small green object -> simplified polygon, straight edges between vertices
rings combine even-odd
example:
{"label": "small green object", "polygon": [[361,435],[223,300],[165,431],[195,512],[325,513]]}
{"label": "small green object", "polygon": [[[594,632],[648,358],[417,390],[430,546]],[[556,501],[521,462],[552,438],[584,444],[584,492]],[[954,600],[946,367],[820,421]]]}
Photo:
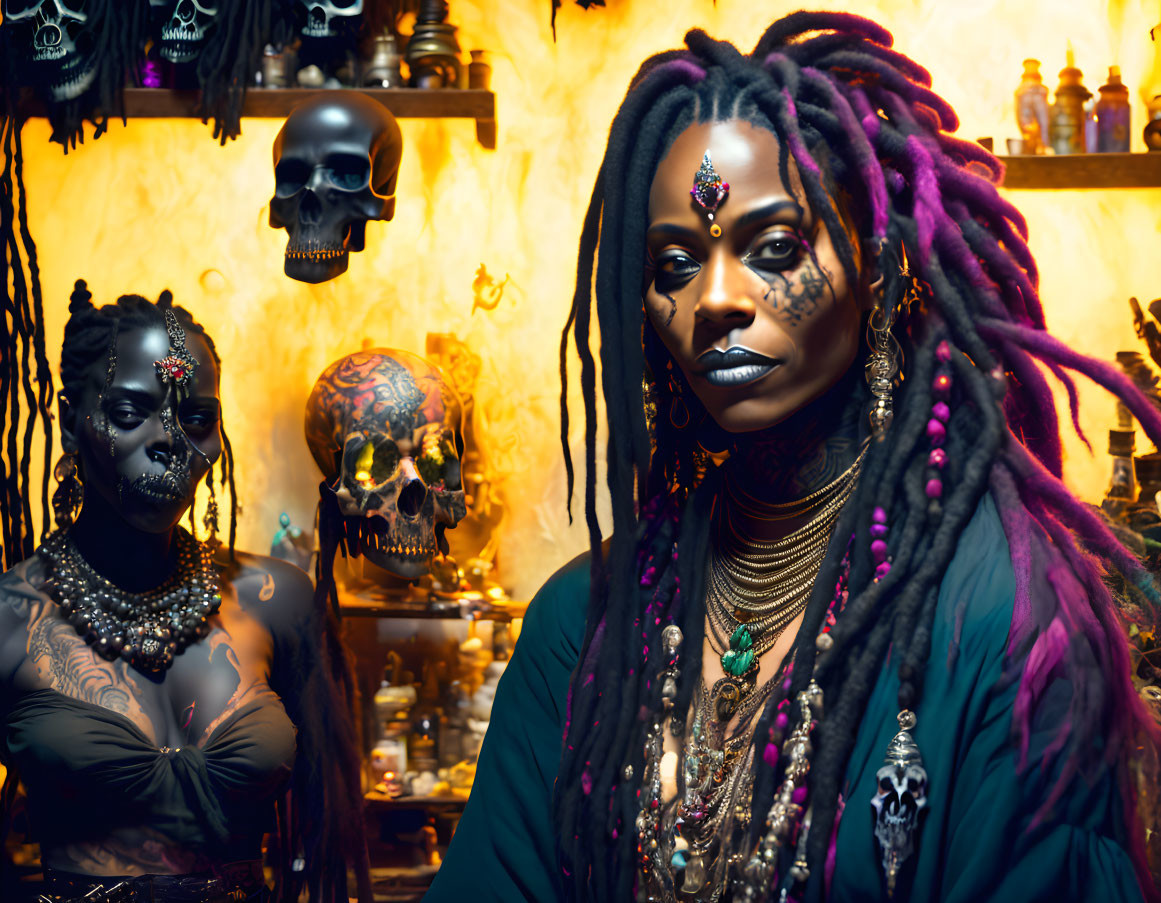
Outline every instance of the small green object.
{"label": "small green object", "polygon": [[730,650],[743,651],[750,649],[753,644],[753,639],[746,625],[743,624],[738,626],[732,635],[730,641]]}
{"label": "small green object", "polygon": [[732,649],[725,652],[721,657],[721,663],[724,671],[734,677],[740,677],[748,670],[754,659],[754,654],[752,650],[736,650]]}
{"label": "small green object", "polygon": [[753,644],[753,639],[746,625],[742,624],[737,627],[730,639],[730,649],[723,653],[721,657],[721,663],[724,671],[734,677],[740,677],[748,670],[754,659]]}

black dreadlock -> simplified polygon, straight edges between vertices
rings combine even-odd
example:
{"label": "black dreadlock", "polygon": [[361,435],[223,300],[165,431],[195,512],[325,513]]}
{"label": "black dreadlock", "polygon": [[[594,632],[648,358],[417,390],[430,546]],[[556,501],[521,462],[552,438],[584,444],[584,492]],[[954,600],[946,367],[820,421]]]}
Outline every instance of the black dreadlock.
{"label": "black dreadlock", "polygon": [[92,70],[92,83],[78,96],[69,100],[53,101],[49,86],[40,84],[41,76],[36,64],[29,60],[31,46],[16,46],[15,37],[29,30],[20,23],[0,23],[0,55],[4,60],[5,92],[8,96],[8,110],[15,115],[16,86],[32,85],[45,103],[52,130],[50,140],[61,144],[66,153],[84,140],[84,122],[88,119],[94,126],[94,138],[100,137],[107,129],[109,116],[125,119],[123,92],[127,79],[137,84],[149,22],[150,8],[147,0],[90,0],[85,8],[86,21],[81,32],[83,46],[80,51],[88,56]]}
{"label": "black dreadlock", "polygon": [[[187,310],[172,303],[172,293],[164,290],[156,304],[138,295],[123,295],[113,304],[94,307],[84,280],[78,280],[70,297],[70,316],[65,327],[60,366],[62,394],[72,402],[80,401],[94,366],[104,367],[117,336],[122,332],[137,328],[165,327],[165,310],[172,309],[179,323],[187,332],[200,336],[206,343],[220,375],[221,363],[212,338]],[[221,430],[223,449],[219,486],[230,493],[228,546],[230,558],[234,559],[237,513],[234,458],[232,448],[223,424]],[[54,506],[63,509],[68,503],[61,499],[59,506],[54,498]]]}
{"label": "black dreadlock", "polygon": [[197,75],[202,94],[198,112],[204,120],[213,119],[213,136],[222,144],[241,135],[240,121],[247,88],[260,66],[263,50],[268,43],[280,46],[287,40],[292,19],[290,0],[237,0],[221,7],[216,25],[197,61]]}
{"label": "black dreadlock", "polygon": [[[1014,659],[1027,677],[1035,632],[1076,604],[1097,609],[1100,631],[1067,651],[1070,663],[1109,677],[1086,704],[1073,700],[1070,758],[1094,764],[1084,738],[1101,735],[1124,755],[1136,730],[1148,729],[1128,682],[1127,659],[1095,567],[1122,571],[1155,600],[1156,591],[1135,562],[1062,486],[1059,436],[1049,388],[1033,359],[1039,359],[1072,390],[1066,367],[1086,374],[1124,399],[1151,434],[1161,436],[1161,418],[1113,369],[1070,352],[1046,334],[1023,218],[994,189],[1003,170],[982,148],[952,137],[956,115],[931,89],[928,72],[893,50],[887,30],[851,14],[799,12],[774,23],[749,57],[695,29],[686,36],[687,49],[654,55],[638,71],[614,121],[581,235],[576,291],[561,343],[562,437],[571,500],[574,478],[567,440],[566,363],[570,332],[576,339],[585,414],[585,513],[590,535],[592,580],[585,639],[571,685],[571,699],[554,804],[562,871],[569,900],[627,899],[637,862],[637,785],[623,774],[643,775],[645,713],[661,711],[662,628],[675,622],[685,634],[676,712],[687,712],[700,669],[704,629],[704,553],[719,477],[697,456],[697,424],[706,414],[673,367],[692,428],[678,430],[666,416],[676,395],[665,378],[666,350],[642,316],[648,198],[654,171],[677,135],[694,122],[741,118],[778,136],[782,182],[793,157],[808,203],[828,228],[850,284],[858,284],[859,258],[844,229],[843,212],[853,213],[865,248],[877,250],[885,304],[899,306],[910,281],[899,272],[905,254],[920,297],[910,313],[900,309],[894,332],[904,349],[906,380],[896,395],[896,417],[884,440],[869,447],[857,486],[839,518],[804,615],[793,657],[791,699],[814,678],[824,688],[828,711],[818,726],[809,783],[814,825],[808,839],[809,898],[817,900],[841,783],[869,695],[891,646],[900,677],[899,708],[914,708],[919,701],[940,580],[980,499],[990,487],[1001,513],[1018,575],[1027,572],[1032,526],[1047,536],[1092,597],[1026,601],[1038,612],[1013,620]],[[604,561],[595,504],[596,366],[589,345],[594,258],[603,384],[608,426],[607,468],[614,539]],[[937,349],[952,371],[940,501],[927,498],[928,444]],[[750,842],[763,832],[778,776],[757,749]],[[817,657],[812,640],[821,629],[846,557],[849,599],[830,632],[833,648]],[[890,571],[878,575],[867,537],[877,508],[888,517]],[[764,744],[774,721],[777,693],[757,721],[754,744]],[[645,415],[645,395],[657,413],[652,435]],[[777,873],[786,875],[792,850],[783,850]],[[1027,680],[1020,687],[1034,706],[1037,692]],[[1089,557],[1059,524],[1077,531]],[[1027,412],[1044,421],[1033,433]]]}

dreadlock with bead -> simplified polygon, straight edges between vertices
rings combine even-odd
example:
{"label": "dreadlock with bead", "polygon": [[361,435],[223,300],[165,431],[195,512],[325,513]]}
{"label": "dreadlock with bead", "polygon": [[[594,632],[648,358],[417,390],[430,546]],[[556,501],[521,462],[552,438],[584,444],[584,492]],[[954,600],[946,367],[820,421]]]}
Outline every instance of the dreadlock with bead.
{"label": "dreadlock with bead", "polygon": [[[1154,440],[1161,439],[1161,414],[1116,369],[1076,353],[1047,334],[1025,222],[996,189],[1003,167],[979,146],[951,136],[958,121],[924,69],[895,51],[886,29],[850,14],[799,12],[772,24],[749,56],[696,30],[686,36],[687,49],[658,54],[642,64],[615,118],[582,231],[575,296],[559,350],[563,381],[571,335],[578,353],[585,415],[585,510],[591,543],[592,580],[585,638],[572,683],[554,806],[561,868],[569,900],[630,899],[639,862],[636,824],[647,727],[642,713],[663,711],[661,679],[673,652],[662,631],[676,624],[684,638],[680,680],[672,710],[688,711],[701,665],[710,513],[722,483],[694,434],[665,416],[682,385],[664,379],[667,351],[642,316],[650,179],[677,136],[695,122],[740,119],[773,132],[779,141],[782,182],[792,159],[810,207],[828,229],[850,284],[857,284],[860,258],[877,267],[906,363],[892,424],[866,451],[859,480],[841,512],[807,605],[784,694],[771,696],[756,725],[750,842],[758,843],[784,775],[764,747],[810,721],[810,711],[781,703],[817,686],[826,693],[827,709],[813,730],[808,790],[814,825],[835,825],[843,778],[871,691],[888,658],[900,677],[899,707],[912,710],[920,701],[940,581],[981,498],[991,492],[1009,542],[1017,589],[1006,664],[1018,686],[1012,728],[1024,752],[1050,674],[1097,675],[1069,704],[1065,728],[1043,757],[1059,774],[1045,812],[1074,777],[1126,759],[1142,733],[1157,733],[1131,687],[1126,647],[1103,574],[1116,571],[1153,603],[1158,592],[1141,566],[1062,484],[1062,451],[1050,388],[1038,364],[1063,382],[1076,420],[1076,389],[1067,371],[1080,372],[1122,399]],[[596,311],[608,429],[607,463],[614,538],[604,556],[596,511],[596,363],[589,348],[595,266]],[[776,873],[822,871],[832,831],[814,830],[802,850],[778,849]],[[843,228],[848,211],[864,247],[879,253],[858,255]],[[562,393],[562,434],[571,496],[567,401]],[[1032,585],[1045,570],[1058,574],[1049,591],[1032,593]],[[682,394],[695,424],[704,412],[688,390]],[[1135,849],[1138,878],[1148,887],[1141,849]],[[901,303],[912,284],[919,298],[907,310]],[[805,893],[822,896],[822,881],[811,881]]]}

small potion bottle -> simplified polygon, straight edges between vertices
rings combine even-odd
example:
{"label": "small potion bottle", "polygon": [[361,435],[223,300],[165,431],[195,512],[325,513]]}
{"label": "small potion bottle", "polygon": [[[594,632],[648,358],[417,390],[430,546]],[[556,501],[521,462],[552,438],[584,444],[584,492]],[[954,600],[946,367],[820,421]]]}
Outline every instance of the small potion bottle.
{"label": "small potion bottle", "polygon": [[1049,108],[1048,103],[1048,90],[1044,84],[1039,70],[1040,60],[1027,59],[1023,61],[1024,71],[1020,84],[1015,93],[1016,114],[1017,122],[1023,141],[1023,154],[1042,154],[1048,137]]}
{"label": "small potion bottle", "polygon": [[1130,112],[1129,93],[1127,88],[1122,82],[1119,66],[1110,66],[1108,82],[1099,88],[1100,99],[1096,106],[1098,135],[1097,150],[1101,152],[1128,152],[1130,145]]}

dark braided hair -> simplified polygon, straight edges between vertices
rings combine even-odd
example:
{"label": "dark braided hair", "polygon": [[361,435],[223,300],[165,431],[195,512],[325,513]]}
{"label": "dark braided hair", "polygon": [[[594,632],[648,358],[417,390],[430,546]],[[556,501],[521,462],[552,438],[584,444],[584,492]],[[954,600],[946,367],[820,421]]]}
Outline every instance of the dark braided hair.
{"label": "dark braided hair", "polygon": [[[94,366],[104,367],[119,333],[137,328],[165,327],[165,311],[171,308],[186,333],[200,336],[206,343],[220,375],[221,362],[212,339],[201,324],[197,323],[186,309],[173,304],[172,294],[167,290],[163,291],[156,304],[138,295],[123,295],[113,304],[94,307],[85,280],[77,280],[69,304],[70,317],[65,326],[60,365],[61,393],[73,404],[79,403],[83,396]],[[233,561],[236,536],[237,507],[234,455],[225,428],[221,425],[223,452],[219,486],[230,493],[228,548]]]}
{"label": "dark braided hair", "polygon": [[248,86],[259,68],[264,47],[268,42],[280,46],[288,39],[291,20],[291,0],[235,0],[220,6],[216,25],[197,60],[197,75],[202,94],[198,111],[204,121],[213,118],[213,137],[223,145],[241,134],[240,120]]}
{"label": "dark braided hair", "polygon": [[[1155,441],[1161,438],[1161,416],[1116,369],[1073,352],[1047,334],[1024,219],[996,190],[1003,166],[981,147],[952,136],[958,120],[923,68],[891,49],[892,35],[873,22],[850,14],[797,12],[772,24],[749,56],[694,29],[686,37],[687,49],[658,54],[642,64],[615,118],[581,235],[576,290],[559,352],[563,385],[571,333],[580,359],[585,421],[585,514],[590,536],[592,580],[585,639],[572,681],[554,808],[564,886],[570,900],[627,899],[635,882],[637,786],[626,774],[642,775],[648,713],[661,711],[662,629],[675,622],[685,635],[675,711],[687,711],[700,670],[704,628],[704,552],[720,478],[700,451],[697,424],[706,415],[674,366],[671,379],[689,408],[691,429],[676,429],[666,415],[674,401],[666,350],[642,315],[649,191],[656,167],[677,136],[692,123],[738,118],[772,131],[784,147],[779,162],[784,185],[792,158],[810,206],[827,228],[851,285],[875,251],[887,306],[898,308],[913,278],[919,302],[897,312],[894,332],[904,350],[906,380],[896,393],[896,416],[883,441],[870,445],[855,491],[841,512],[798,634],[813,640],[823,626],[841,570],[849,564],[848,601],[830,631],[833,647],[819,656],[809,639],[794,647],[791,699],[814,678],[824,689],[828,708],[816,731],[809,783],[814,825],[808,839],[809,897],[817,899],[845,770],[871,690],[891,648],[900,679],[899,708],[914,708],[920,700],[940,581],[982,496],[991,491],[1009,541],[1017,585],[1007,669],[1019,683],[1013,726],[1026,752],[1031,720],[1053,668],[1105,678],[1070,701],[1068,739],[1048,749],[1065,762],[1042,816],[1076,773],[1126,761],[1141,732],[1157,733],[1131,687],[1127,651],[1102,572],[1117,571],[1154,603],[1158,591],[1139,563],[1061,483],[1062,455],[1052,395],[1038,362],[1076,393],[1066,368],[1086,375],[1122,399]],[[590,349],[594,261],[596,309],[608,430],[607,465],[614,538],[605,561],[596,513],[596,364]],[[937,360],[943,360],[954,378],[947,423],[941,501],[927,498],[928,426]],[[779,778],[757,749],[750,841],[758,841]],[[874,511],[888,515],[890,571],[878,576],[868,539]],[[1032,594],[1032,559],[1074,573],[1071,583]],[[562,437],[571,499],[574,476],[569,448],[566,389],[562,389]],[[764,744],[775,715],[776,694],[758,720],[754,742]],[[842,218],[850,213],[865,254],[851,244]],[[1142,887],[1149,885],[1140,846],[1134,852]],[[777,873],[785,875],[793,849],[784,849]],[[646,419],[646,397],[658,414],[651,426]]]}

